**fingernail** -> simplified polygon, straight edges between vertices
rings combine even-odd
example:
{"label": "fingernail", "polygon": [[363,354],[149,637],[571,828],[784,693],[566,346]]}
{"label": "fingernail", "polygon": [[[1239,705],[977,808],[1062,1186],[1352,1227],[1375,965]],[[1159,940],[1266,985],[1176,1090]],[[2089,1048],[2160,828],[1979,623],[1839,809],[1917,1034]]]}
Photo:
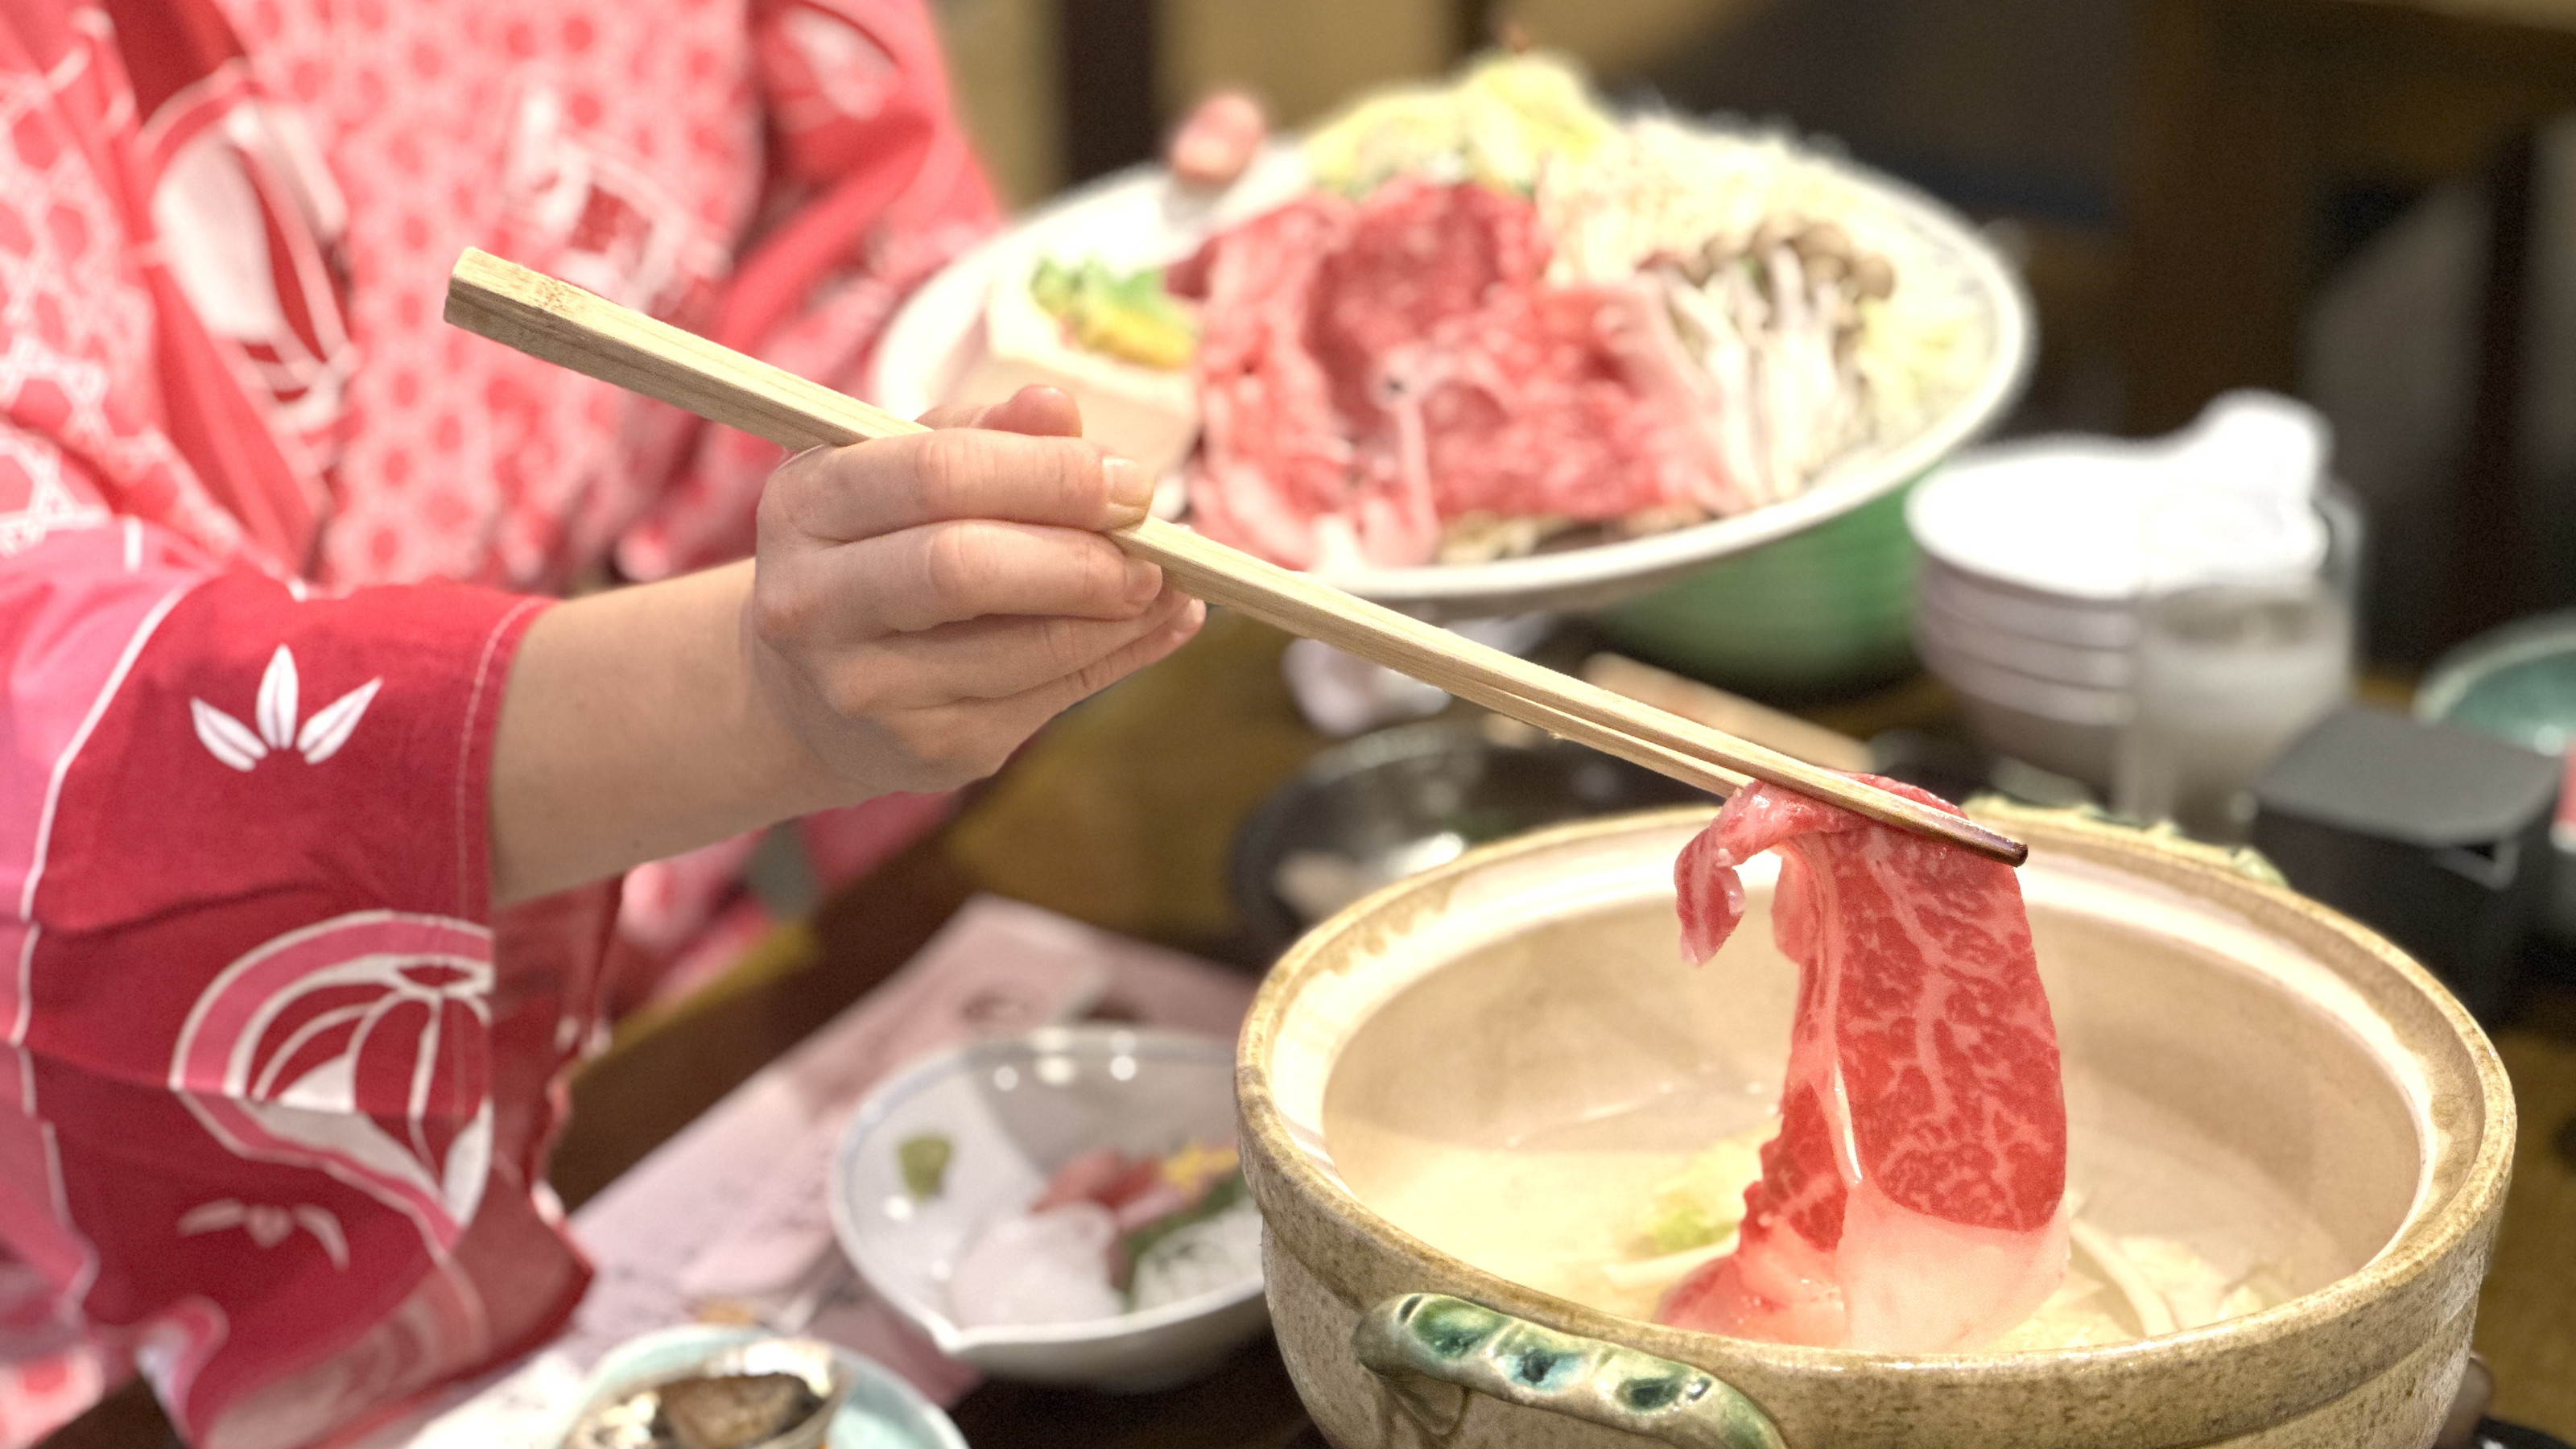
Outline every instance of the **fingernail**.
{"label": "fingernail", "polygon": [[1102,475],[1113,510],[1134,516],[1119,521],[1126,522],[1141,520],[1151,507],[1155,483],[1135,460],[1110,454],[1101,460]]}
{"label": "fingernail", "polygon": [[1160,592],[1162,582],[1160,567],[1147,560],[1131,557],[1125,560],[1125,583],[1126,595],[1130,600],[1141,602],[1149,599]]}

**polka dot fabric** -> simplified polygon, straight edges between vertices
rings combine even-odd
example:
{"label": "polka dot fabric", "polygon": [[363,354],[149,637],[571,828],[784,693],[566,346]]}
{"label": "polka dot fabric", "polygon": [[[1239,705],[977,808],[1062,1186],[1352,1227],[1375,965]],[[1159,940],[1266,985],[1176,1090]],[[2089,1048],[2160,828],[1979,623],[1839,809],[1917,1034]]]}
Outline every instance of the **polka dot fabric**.
{"label": "polka dot fabric", "polygon": [[93,166],[95,142],[62,101],[100,91],[96,51],[67,35],[51,66],[40,66],[23,36],[0,26],[0,259],[0,554],[19,551],[60,528],[94,526],[104,518],[103,496],[131,500],[144,513],[165,515],[222,553],[240,548],[239,524],[204,496],[169,438],[153,425],[155,317],[149,290],[123,246],[123,216],[110,180]]}
{"label": "polka dot fabric", "polygon": [[[346,197],[349,332],[359,360],[347,394],[354,425],[332,480],[333,516],[322,538],[319,573],[327,583],[460,577],[518,587],[555,588],[592,566],[637,523],[653,519],[657,571],[690,567],[747,544],[750,505],[773,454],[710,439],[666,410],[445,327],[438,317],[447,269],[463,246],[480,245],[691,326],[711,323],[764,187],[763,79],[755,69],[754,26],[779,19],[727,0],[662,5],[596,0],[463,0],[439,5],[378,0],[234,0],[230,6],[261,84],[301,105]],[[900,226],[947,236],[939,260],[990,224],[991,209],[967,161],[963,178],[926,175],[892,204],[893,236],[853,235],[844,289],[908,252]],[[848,17],[925,65],[922,106],[945,110],[926,24],[908,4]],[[822,318],[846,362],[883,320],[883,310]],[[954,128],[943,128],[951,154],[964,157]],[[798,316],[781,330],[810,332],[814,322]]]}
{"label": "polka dot fabric", "polygon": [[[993,225],[991,195],[951,120],[932,27],[913,0],[186,0],[229,32],[218,77],[235,106],[211,118],[136,116],[107,10],[53,0],[9,21],[19,53],[0,69],[1,396],[16,427],[0,448],[0,530],[54,527],[87,503],[166,522],[212,551],[336,587],[445,578],[552,591],[624,553],[631,567],[657,575],[708,563],[747,547],[752,504],[775,452],[448,327],[439,318],[447,270],[464,246],[482,246],[702,331],[751,306],[762,325],[727,342],[848,382],[902,292]],[[151,242],[182,253],[239,244],[172,221],[166,198],[189,183],[169,134],[190,123],[263,132],[288,176],[266,228],[308,234],[332,275],[306,291],[336,316],[330,418],[294,417],[246,374],[240,337],[173,313],[245,310],[135,260]],[[882,192],[875,208],[834,217],[820,244],[766,259],[747,237],[783,234],[852,185]],[[195,349],[168,346],[172,330],[216,333]],[[829,61],[871,83],[837,84]]]}
{"label": "polka dot fabric", "polygon": [[[829,382],[852,382],[899,297],[994,223],[993,202],[954,122],[922,0],[12,0],[0,5],[0,627],[10,698],[0,737],[0,948],[25,969],[1,982],[0,1185],[0,1448],[28,1442],[141,1362],[193,1443],[271,1449],[327,1442],[553,1331],[588,1274],[538,1180],[566,1069],[609,997],[614,893],[594,888],[493,917],[483,896],[483,776],[512,644],[542,595],[608,572],[655,577],[741,553],[775,449],[446,327],[440,315],[448,267],[469,244],[521,261]],[[366,1136],[382,1105],[259,1114],[224,1072],[266,1038],[202,1043],[252,980],[286,1000],[319,973],[365,967],[390,999],[440,1003],[438,1113],[407,1097],[415,1168]],[[687,951],[735,885],[737,845],[647,870],[623,951]],[[942,801],[900,796],[806,823],[816,859],[866,867],[937,821]],[[193,1050],[205,1059],[187,1091],[161,1084]],[[235,792],[222,807],[190,806],[188,791]]]}

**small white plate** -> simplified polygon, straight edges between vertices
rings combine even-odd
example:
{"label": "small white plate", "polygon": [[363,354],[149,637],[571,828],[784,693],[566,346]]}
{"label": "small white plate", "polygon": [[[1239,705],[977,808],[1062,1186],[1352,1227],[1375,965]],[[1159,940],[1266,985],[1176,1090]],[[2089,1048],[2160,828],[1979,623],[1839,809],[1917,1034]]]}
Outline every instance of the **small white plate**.
{"label": "small white plate", "polygon": [[[1080,1025],[971,1044],[928,1059],[886,1081],[863,1103],[842,1141],[829,1183],[834,1230],[844,1251],[871,1288],[945,1352],[999,1378],[1133,1390],[1171,1386],[1202,1374],[1267,1326],[1260,1276],[1152,1310],[1088,1322],[1021,1327],[961,1328],[949,1316],[946,1282],[954,1262],[988,1222],[1026,1209],[1057,1165],[1085,1150],[1108,1145],[1130,1153],[1167,1152],[1185,1140],[1228,1141],[1235,1131],[1232,1041],[1138,1028]],[[917,1201],[906,1190],[896,1150],[907,1139],[936,1134],[952,1147],[939,1194]]]}

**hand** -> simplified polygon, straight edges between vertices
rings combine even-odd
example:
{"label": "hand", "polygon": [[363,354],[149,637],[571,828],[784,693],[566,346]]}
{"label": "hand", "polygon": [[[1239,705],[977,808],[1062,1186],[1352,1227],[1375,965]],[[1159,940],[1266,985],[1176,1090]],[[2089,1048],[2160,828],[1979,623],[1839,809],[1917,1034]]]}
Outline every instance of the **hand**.
{"label": "hand", "polygon": [[1173,133],[1167,149],[1167,162],[1180,181],[1196,185],[1225,186],[1239,177],[1247,168],[1265,140],[1266,123],[1258,102],[1240,90],[1221,90],[1204,97]]}
{"label": "hand", "polygon": [[1127,556],[1098,532],[1143,518],[1154,482],[1137,464],[1083,441],[1073,400],[1055,389],[1029,388],[990,410],[947,410],[924,419],[936,432],[800,454],[772,476],[760,507],[757,564],[747,616],[754,677],[771,706],[833,782],[856,795],[950,788],[994,771],[1050,717],[1100,688],[1169,654],[1198,629],[1204,606],[1165,587],[1158,567]]}
{"label": "hand", "polygon": [[1064,393],[1031,388],[989,411],[932,415],[937,432],[801,454],[773,474],[760,505],[757,558],[670,580],[591,594],[546,608],[527,629],[510,666],[491,763],[492,898],[500,905],[533,898],[793,816],[883,793],[943,789],[991,772],[1053,713],[1180,646],[1203,620],[1203,606],[1164,588],[1158,568],[1128,558],[1097,531],[1142,518],[1150,485],[1138,467],[1078,438],[1079,414]]}

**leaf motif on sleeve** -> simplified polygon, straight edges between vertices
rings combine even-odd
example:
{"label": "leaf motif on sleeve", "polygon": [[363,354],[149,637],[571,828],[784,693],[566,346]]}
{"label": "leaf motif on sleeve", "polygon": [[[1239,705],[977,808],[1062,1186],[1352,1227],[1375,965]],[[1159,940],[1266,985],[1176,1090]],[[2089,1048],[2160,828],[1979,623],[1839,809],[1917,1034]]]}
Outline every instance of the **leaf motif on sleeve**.
{"label": "leaf motif on sleeve", "polygon": [[179,1218],[175,1228],[180,1236],[191,1236],[208,1232],[220,1231],[239,1226],[246,1220],[246,1206],[236,1199],[222,1199],[202,1203],[190,1209]]}
{"label": "leaf motif on sleeve", "polygon": [[352,691],[313,714],[293,741],[308,763],[319,764],[334,755],[347,741],[383,682],[379,677]]}
{"label": "leaf motif on sleeve", "polygon": [[274,653],[261,680],[256,701],[256,718],[261,738],[271,747],[282,749],[295,742],[299,684],[297,667],[289,649],[281,643]]}
{"label": "leaf motif on sleeve", "polygon": [[336,1215],[327,1209],[310,1205],[298,1205],[292,1211],[295,1222],[313,1236],[322,1247],[335,1268],[345,1271],[349,1267],[350,1256],[345,1234]]}
{"label": "leaf motif on sleeve", "polygon": [[249,772],[268,752],[261,739],[239,720],[199,699],[192,698],[190,702],[193,723],[198,739],[218,761],[238,771]]}

